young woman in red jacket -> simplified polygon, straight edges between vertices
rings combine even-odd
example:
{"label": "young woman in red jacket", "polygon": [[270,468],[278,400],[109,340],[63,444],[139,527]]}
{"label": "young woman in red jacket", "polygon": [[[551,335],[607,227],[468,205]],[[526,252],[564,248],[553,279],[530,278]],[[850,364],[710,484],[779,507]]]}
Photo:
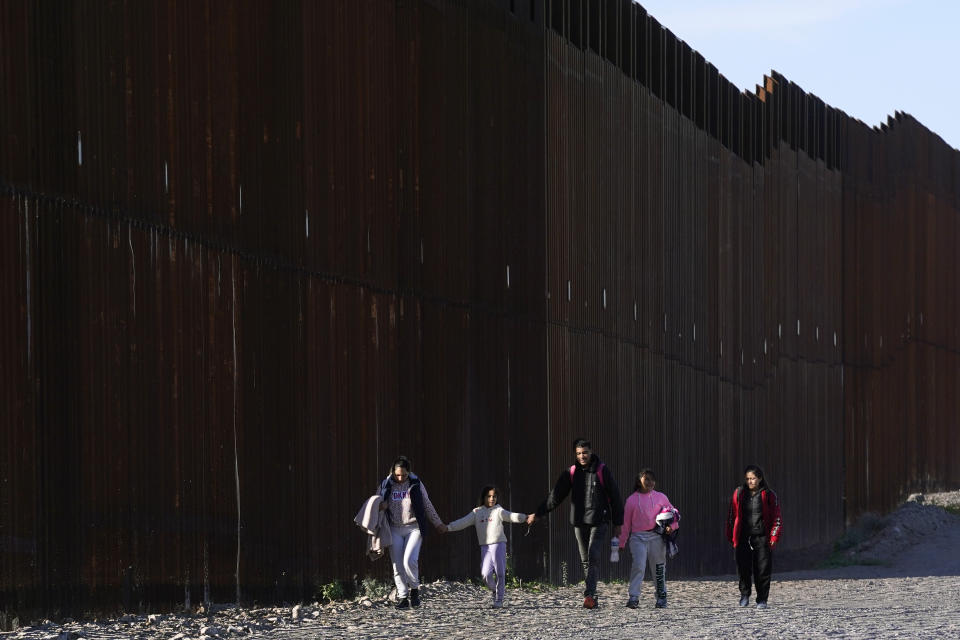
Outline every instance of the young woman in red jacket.
{"label": "young woman in red jacket", "polygon": [[777,496],[766,484],[762,470],[757,465],[748,465],[744,471],[744,483],[735,489],[730,504],[726,527],[727,540],[734,546],[739,575],[740,607],[749,606],[752,582],[756,587],[756,606],[760,609],[766,609],[772,568],[772,552],[778,542],[782,530],[780,506]]}

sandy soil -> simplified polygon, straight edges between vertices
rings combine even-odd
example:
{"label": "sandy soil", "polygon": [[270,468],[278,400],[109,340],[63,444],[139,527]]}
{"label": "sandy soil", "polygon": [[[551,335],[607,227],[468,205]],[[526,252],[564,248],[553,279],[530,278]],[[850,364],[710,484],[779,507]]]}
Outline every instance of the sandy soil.
{"label": "sandy soil", "polygon": [[582,608],[581,585],[539,593],[508,589],[504,609],[492,610],[487,590],[468,584],[440,582],[423,586],[424,604],[419,610],[398,613],[388,599],[258,610],[227,608],[205,615],[126,616],[116,620],[61,625],[43,624],[0,635],[0,639],[151,638],[182,640],[189,638],[389,638],[632,638],[649,635],[683,638],[960,638],[960,518],[930,504],[960,504],[960,492],[930,496],[923,503],[909,502],[872,528],[872,534],[848,551],[849,561],[885,562],[828,569],[775,573],[767,610],[737,607],[738,594],[734,576],[668,582],[669,608],[654,610],[651,584],[645,583],[639,610],[625,609],[626,584],[600,584],[601,608],[589,611]]}

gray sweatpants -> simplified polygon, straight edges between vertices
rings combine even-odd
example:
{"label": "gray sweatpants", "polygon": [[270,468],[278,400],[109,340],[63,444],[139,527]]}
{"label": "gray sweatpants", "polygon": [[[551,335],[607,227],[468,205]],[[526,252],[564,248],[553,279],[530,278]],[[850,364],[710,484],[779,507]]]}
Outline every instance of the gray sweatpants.
{"label": "gray sweatpants", "polygon": [[655,579],[656,587],[656,598],[666,598],[665,575],[666,545],[662,537],[657,532],[643,531],[632,533],[628,542],[632,557],[632,563],[629,590],[629,597],[634,600],[639,597],[646,569],[649,565],[651,577]]}

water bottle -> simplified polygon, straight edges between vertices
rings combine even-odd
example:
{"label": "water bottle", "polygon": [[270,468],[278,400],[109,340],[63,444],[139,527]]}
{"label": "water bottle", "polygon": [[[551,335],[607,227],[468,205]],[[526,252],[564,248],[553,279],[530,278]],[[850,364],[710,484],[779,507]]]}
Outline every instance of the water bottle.
{"label": "water bottle", "polygon": [[611,542],[610,562],[617,563],[619,560],[619,541],[618,537],[612,537]]}

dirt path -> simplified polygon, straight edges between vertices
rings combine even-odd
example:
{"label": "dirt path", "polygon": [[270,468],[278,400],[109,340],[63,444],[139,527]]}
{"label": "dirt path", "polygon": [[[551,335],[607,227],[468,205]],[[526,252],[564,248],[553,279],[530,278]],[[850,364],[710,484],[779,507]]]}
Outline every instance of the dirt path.
{"label": "dirt path", "polygon": [[[327,623],[316,628],[317,637],[395,638],[399,637],[504,638],[635,638],[653,634],[682,638],[784,637],[913,638],[960,637],[960,577],[889,577],[851,578],[849,570],[834,570],[813,580],[807,575],[779,575],[771,594],[771,608],[764,611],[737,608],[738,593],[732,576],[725,580],[678,581],[670,584],[670,607],[665,610],[653,609],[651,594],[636,611],[623,608],[627,593],[624,585],[608,585],[601,589],[603,606],[597,611],[581,609],[579,588],[568,588],[543,596],[511,593],[505,609],[497,612],[481,607],[487,604],[487,596],[478,587],[472,594],[460,593],[436,597],[420,612],[399,615],[389,610],[380,610],[361,616],[346,612],[327,617]],[[270,637],[308,637],[296,631],[278,632]]]}
{"label": "dirt path", "polygon": [[425,604],[415,612],[397,612],[387,601],[366,607],[356,604],[325,608],[303,607],[304,620],[293,620],[290,609],[258,611],[223,611],[210,618],[166,616],[150,624],[144,617],[98,624],[34,627],[10,634],[14,638],[177,638],[233,638],[252,637],[292,639],[323,638],[371,639],[376,638],[636,638],[654,634],[677,638],[937,638],[960,637],[960,576],[877,576],[885,571],[874,567],[856,567],[819,572],[799,572],[775,576],[767,611],[737,607],[738,593],[732,576],[717,580],[671,581],[669,609],[654,610],[648,584],[639,610],[625,609],[626,588],[623,584],[600,585],[601,608],[589,612],[581,607],[580,588],[571,587],[542,594],[509,591],[504,609],[490,610],[487,593],[479,587],[444,582],[425,586]]}
{"label": "dirt path", "polygon": [[171,639],[260,637],[281,639],[336,638],[364,639],[429,638],[511,639],[516,638],[634,638],[652,635],[679,638],[960,638],[960,518],[938,509],[909,503],[883,521],[870,537],[853,549],[860,558],[884,558],[887,564],[775,573],[767,611],[736,607],[739,596],[734,576],[668,582],[669,609],[654,610],[651,584],[645,584],[639,610],[625,609],[626,584],[600,584],[601,608],[591,611],[583,609],[579,586],[539,593],[509,590],[503,610],[491,610],[488,592],[477,586],[445,582],[424,585],[424,606],[412,612],[397,612],[388,600],[276,609],[224,609],[210,616],[127,616],[123,619],[97,623],[36,626],[1,635],[0,639],[143,638]]}

